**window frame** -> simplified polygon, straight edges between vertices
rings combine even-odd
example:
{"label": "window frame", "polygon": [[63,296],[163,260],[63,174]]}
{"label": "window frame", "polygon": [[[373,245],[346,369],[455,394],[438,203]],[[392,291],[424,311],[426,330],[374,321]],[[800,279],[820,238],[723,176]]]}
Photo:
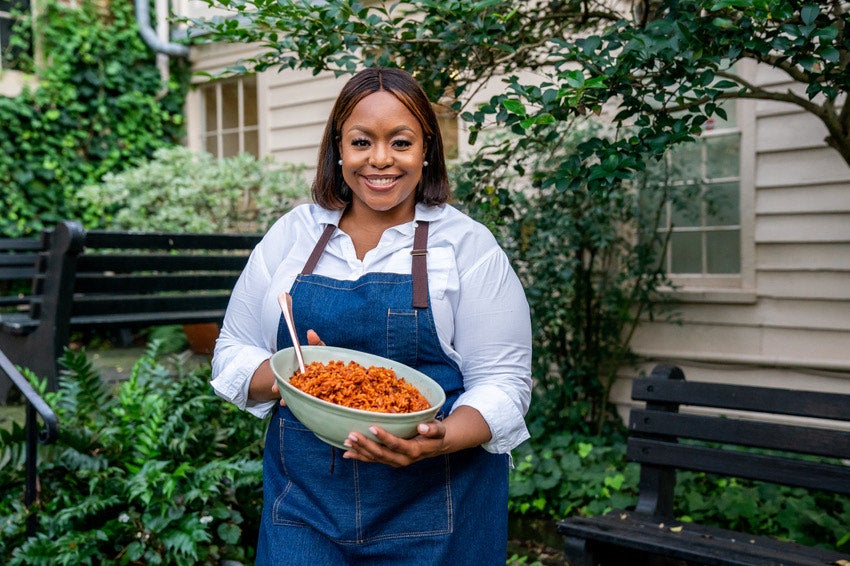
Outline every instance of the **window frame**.
{"label": "window frame", "polygon": [[[690,296],[708,301],[728,301],[749,300],[742,297],[752,295],[755,288],[755,178],[756,156],[755,152],[756,120],[756,101],[744,99],[734,99],[739,144],[739,189],[740,271],[735,274],[686,274],[668,273],[668,277],[674,287],[674,294],[682,296]],[[745,75],[753,70],[747,68],[739,62],[738,71]],[[740,290],[741,297],[735,295]],[[665,257],[665,266],[669,265]]]}
{"label": "window frame", "polygon": [[[189,146],[192,150],[209,152],[219,158],[230,157],[232,153],[226,153],[225,137],[235,135],[237,140],[237,153],[249,153],[258,158],[263,155],[262,134],[260,127],[260,82],[256,74],[245,74],[232,77],[196,84],[187,100],[187,114],[191,122],[191,133]],[[236,84],[237,113],[235,126],[224,126],[223,88]],[[258,113],[251,124],[246,123],[246,87],[249,83],[253,89],[255,98],[252,105]],[[207,118],[207,107],[211,97],[215,104],[214,115],[215,125],[210,129]],[[247,149],[246,139],[249,134],[254,134],[256,153]],[[214,138],[215,152],[209,151],[207,142]]]}

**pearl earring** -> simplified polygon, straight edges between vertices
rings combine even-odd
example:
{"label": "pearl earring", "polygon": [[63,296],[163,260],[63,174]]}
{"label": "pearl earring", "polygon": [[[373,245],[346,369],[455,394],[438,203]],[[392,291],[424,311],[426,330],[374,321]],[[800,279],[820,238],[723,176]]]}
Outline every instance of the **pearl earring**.
{"label": "pearl earring", "polygon": [[424,161],[423,162],[423,167],[427,167],[429,164],[430,163],[426,160]]}
{"label": "pearl earring", "polygon": [[343,164],[343,160],[341,159],[338,160],[338,165],[342,166],[341,165]]}

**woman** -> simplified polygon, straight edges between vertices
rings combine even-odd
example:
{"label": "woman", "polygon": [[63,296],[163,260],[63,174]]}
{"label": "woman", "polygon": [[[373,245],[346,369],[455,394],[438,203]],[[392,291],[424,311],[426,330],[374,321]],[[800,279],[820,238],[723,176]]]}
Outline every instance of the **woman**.
{"label": "woman", "polygon": [[[408,73],[397,69],[371,68],[359,72],[344,86],[335,103],[320,146],[317,175],[312,187],[314,205],[301,205],[282,217],[258,244],[234,289],[213,359],[213,386],[219,396],[260,417],[272,414],[264,452],[264,504],[256,564],[504,564],[506,556],[509,452],[529,436],[524,421],[530,398],[530,319],[524,292],[505,255],[487,229],[446,204],[450,193],[437,118],[422,89]],[[349,435],[344,453],[315,438],[280,401],[269,364],[270,353],[292,345],[276,299],[283,290],[291,292],[296,325],[307,332],[298,341],[354,349],[398,360],[431,376],[446,390],[447,402],[435,421],[420,426],[416,437],[404,441],[376,427],[377,443],[356,432]]]}

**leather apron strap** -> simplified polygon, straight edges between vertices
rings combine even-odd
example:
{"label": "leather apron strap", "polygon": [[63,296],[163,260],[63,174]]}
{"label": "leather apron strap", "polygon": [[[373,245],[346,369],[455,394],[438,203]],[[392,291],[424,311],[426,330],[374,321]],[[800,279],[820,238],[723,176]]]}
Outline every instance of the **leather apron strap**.
{"label": "leather apron strap", "polygon": [[413,250],[411,250],[412,260],[413,296],[413,308],[427,309],[429,297],[427,266],[427,245],[429,222],[419,221],[415,230]]}
{"label": "leather apron strap", "polygon": [[[418,221],[415,229],[413,249],[411,250],[412,260],[413,295],[413,308],[428,308],[429,293],[428,288],[427,259],[427,244],[429,223],[424,221]],[[330,223],[324,230],[301,272],[302,276],[312,274],[326,246],[337,227]]]}

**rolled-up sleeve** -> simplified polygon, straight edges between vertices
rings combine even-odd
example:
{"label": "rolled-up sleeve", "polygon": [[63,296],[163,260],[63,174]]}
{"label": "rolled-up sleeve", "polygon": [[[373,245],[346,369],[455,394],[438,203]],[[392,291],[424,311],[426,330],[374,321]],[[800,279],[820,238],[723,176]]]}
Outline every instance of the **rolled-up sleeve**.
{"label": "rolled-up sleeve", "polygon": [[268,290],[270,279],[261,244],[252,253],[233,290],[213,356],[211,385],[218,396],[259,417],[265,417],[275,405],[275,401],[256,402],[248,399],[248,389],[255,370],[273,353],[264,337],[258,315],[262,310],[263,302]]}
{"label": "rolled-up sleeve", "polygon": [[504,252],[498,247],[482,257],[477,264],[462,274],[461,292],[457,306],[454,347],[461,356],[465,392],[459,397],[454,406],[467,405],[479,411],[491,429],[492,439],[482,446],[492,453],[507,453],[530,437],[524,418],[530,404],[532,383],[531,372],[531,328],[529,307],[521,284]]}

